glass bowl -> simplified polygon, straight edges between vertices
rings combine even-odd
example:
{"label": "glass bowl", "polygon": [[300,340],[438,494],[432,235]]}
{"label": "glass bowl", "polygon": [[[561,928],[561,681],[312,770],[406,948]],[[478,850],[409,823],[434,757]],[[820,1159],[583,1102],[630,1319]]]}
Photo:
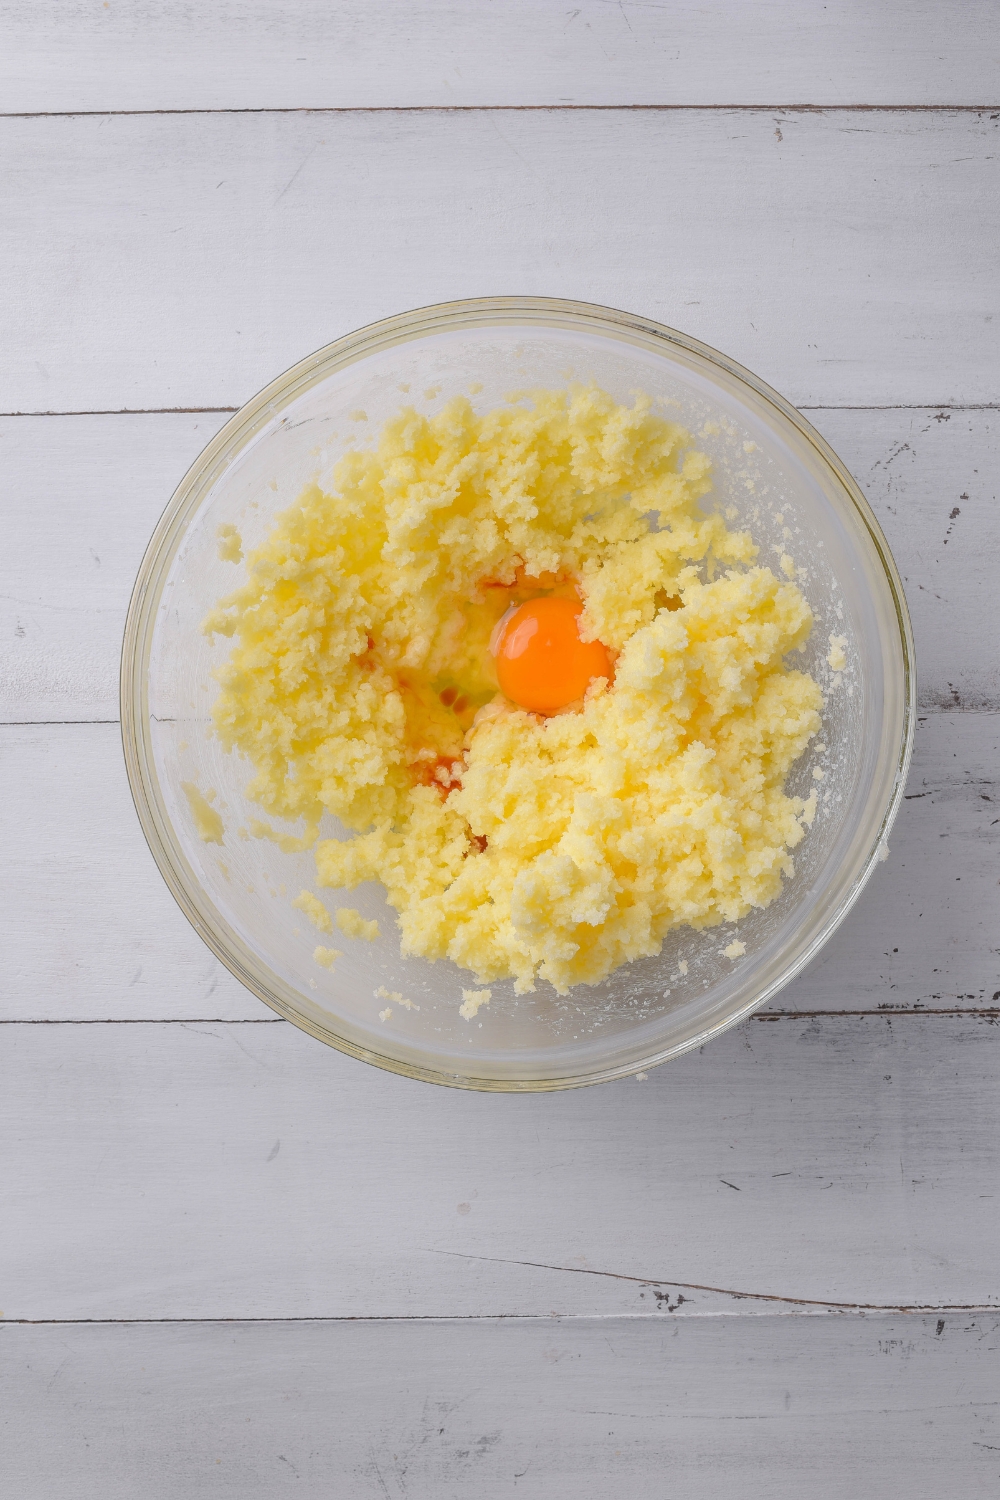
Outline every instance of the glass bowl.
{"label": "glass bowl", "polygon": [[[902,586],[884,537],[856,482],[808,422],[768,386],[725,356],[676,331],[622,311],[548,298],[488,298],[437,305],[384,320],[330,344],[273,381],[222,428],[179,484],[146,550],[128,612],[121,675],[122,730],[128,774],[143,830],[166,882],[197,932],[235,976],[279,1014],[341,1051],[401,1074],[449,1085],[499,1091],[524,1091],[579,1086],[646,1069],[704,1043],[769,1000],[808,963],[857,899],[880,854],[902,794],[914,722],[913,644]],[[499,405],[513,388],[562,385],[591,379],[622,401],[640,390],[661,399],[714,461],[714,490],[702,504],[736,508],[766,558],[791,552],[816,619],[804,664],[825,689],[823,781],[812,779],[818,756],[807,752],[792,771],[788,791],[803,795],[820,786],[815,823],[794,853],[796,871],[773,904],[733,926],[669,933],[660,955],[624,966],[599,986],[515,996],[511,981],[492,984],[492,1002],[471,1022],[459,1016],[462,989],[475,978],[454,964],[400,957],[394,917],[379,885],[362,886],[344,902],[381,921],[376,943],[347,942],[333,972],[312,959],[319,935],[290,901],[316,881],[312,853],[289,853],[244,831],[255,810],[243,797],[251,767],[211,737],[212,670],[231,648],[199,628],[209,610],[243,575],[219,557],[218,526],[233,525],[252,549],[308,481],[326,476],[344,448],[369,441],[404,399],[427,411],[472,388],[478,411]],[[225,830],[222,845],[200,838],[184,784],[211,791]],[[381,1020],[378,990],[404,992],[418,1007]],[[831,634],[846,637],[847,667],[835,680],[827,661]],[[723,953],[738,932],[746,953],[735,962]]]}

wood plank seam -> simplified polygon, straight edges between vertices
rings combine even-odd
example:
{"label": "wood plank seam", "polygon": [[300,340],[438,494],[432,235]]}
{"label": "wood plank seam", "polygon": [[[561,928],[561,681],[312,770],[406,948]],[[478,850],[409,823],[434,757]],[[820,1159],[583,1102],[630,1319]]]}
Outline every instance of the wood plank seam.
{"label": "wood plank seam", "polygon": [[[199,414],[209,415],[239,412],[242,408],[235,406],[197,406],[188,407],[135,408],[14,411],[0,412],[0,419],[13,418],[26,418],[92,416]],[[923,401],[913,403],[900,403],[885,405],[872,405],[800,404],[796,409],[800,411],[919,411],[928,410],[956,412],[1000,410],[1000,402],[962,403]]]}
{"label": "wood plank seam", "polygon": [[[809,1011],[787,1011],[779,1010],[763,1012],[749,1018],[755,1021],[802,1020],[812,1016],[843,1017],[866,1016],[878,1016],[890,1020],[905,1016],[973,1016],[989,1020],[1000,1018],[1000,1007],[988,1007],[980,1009],[958,1008],[921,1008],[918,1001],[911,1006],[897,1008],[887,1003],[881,1003],[877,1008],[868,1010],[836,1009]],[[1000,991],[992,997],[1000,999]]]}
{"label": "wood plank seam", "polygon": [[1000,103],[987,103],[966,105],[946,104],[777,104],[714,104],[658,103],[560,104],[545,103],[525,105],[484,104],[460,105],[226,107],[204,107],[118,110],[0,111],[0,119],[14,119],[215,115],[297,115],[426,114],[654,112],[661,113],[697,112],[702,113],[737,112],[784,115],[813,113],[919,113],[992,114],[1000,109]]}
{"label": "wood plank seam", "polygon": [[208,414],[236,413],[241,408],[234,406],[225,406],[211,407],[196,407],[127,408],[94,410],[79,409],[60,411],[51,410],[41,411],[16,411],[0,412],[0,418],[35,417],[111,416],[126,415]]}
{"label": "wood plank seam", "polygon": [[[492,1312],[475,1314],[349,1315],[256,1316],[96,1318],[0,1318],[0,1327],[148,1326],[171,1325],[217,1326],[252,1325],[294,1326],[301,1324],[341,1325],[345,1324],[406,1325],[423,1323],[460,1324],[483,1322],[570,1324],[654,1321],[660,1313],[675,1311],[664,1303],[656,1311],[631,1313],[622,1311],[603,1313],[514,1313]],[[786,1299],[759,1294],[767,1300],[779,1302],[800,1302],[802,1306],[821,1309],[817,1312],[770,1312],[769,1316],[800,1317],[902,1317],[925,1318],[930,1315],[952,1313],[997,1314],[997,1305],[989,1303],[907,1305],[809,1302],[804,1299]],[[696,1315],[699,1319],[741,1318],[744,1314],[722,1308]],[[649,1287],[677,1284],[627,1278]],[[732,1293],[735,1299],[743,1300],[756,1294]]]}
{"label": "wood plank seam", "polygon": [[[872,1009],[821,1009],[796,1011],[768,1010],[750,1016],[747,1023],[788,1020],[799,1021],[821,1018],[845,1018],[868,1017],[890,1021],[912,1017],[964,1017],[991,1022],[1000,1019],[1000,1007],[966,1008],[922,1008],[918,1001],[910,1006],[894,1007],[884,1003]],[[111,1025],[177,1025],[208,1024],[227,1026],[264,1025],[278,1025],[289,1026],[294,1024],[278,1016],[252,1017],[228,1017],[200,1015],[185,1017],[102,1017],[68,1018],[0,1017],[0,1026],[88,1026]],[[1000,998],[999,990],[994,998]]]}

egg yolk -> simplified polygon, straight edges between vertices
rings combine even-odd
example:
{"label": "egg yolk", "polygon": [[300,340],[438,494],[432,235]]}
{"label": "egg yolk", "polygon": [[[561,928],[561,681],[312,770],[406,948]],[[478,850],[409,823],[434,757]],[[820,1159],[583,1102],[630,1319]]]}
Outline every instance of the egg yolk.
{"label": "egg yolk", "polygon": [[577,625],[583,606],[578,600],[562,597],[543,597],[528,601],[505,615],[496,627],[490,644],[501,692],[521,707],[540,714],[550,714],[583,696],[594,677],[613,678],[607,649],[598,641],[582,642]]}

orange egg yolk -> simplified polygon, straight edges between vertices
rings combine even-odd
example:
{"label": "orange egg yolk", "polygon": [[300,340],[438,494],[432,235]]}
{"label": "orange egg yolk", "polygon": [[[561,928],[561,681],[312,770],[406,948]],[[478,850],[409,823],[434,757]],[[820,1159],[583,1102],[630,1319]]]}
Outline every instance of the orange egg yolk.
{"label": "orange egg yolk", "polygon": [[578,623],[583,606],[578,600],[562,597],[543,597],[528,601],[504,616],[494,631],[489,648],[495,660],[499,685],[503,694],[525,710],[548,715],[584,696],[591,681],[596,677],[612,678],[612,669],[607,650],[599,641],[585,642],[580,639]]}

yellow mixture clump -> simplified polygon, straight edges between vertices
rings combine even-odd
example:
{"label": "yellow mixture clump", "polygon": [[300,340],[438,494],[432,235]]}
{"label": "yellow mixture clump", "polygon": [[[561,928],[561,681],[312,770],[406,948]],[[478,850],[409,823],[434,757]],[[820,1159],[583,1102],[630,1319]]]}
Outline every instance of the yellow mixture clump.
{"label": "yellow mixture clump", "polygon": [[[272,817],[306,820],[308,844],[327,811],[356,836],[317,842],[318,883],[341,888],[381,880],[396,911],[404,953],[453,960],[483,983],[513,976],[521,993],[543,978],[559,990],[598,982],[625,962],[658,952],[668,930],[732,922],[775,899],[816,804],[783,793],[787,772],[820,726],[821,693],[813,678],[784,662],[810,635],[812,613],[799,587],[756,565],[753,541],[698,505],[710,488],[709,463],[682,428],[656,414],[642,395],[628,408],[594,387],[524,392],[481,417],[460,398],[429,419],[408,408],[386,423],[372,451],[349,451],[336,466],[331,493],[309,486],[247,561],[247,583],[213,611],[204,628],[237,639],[220,679],[213,720],[223,745],[242,751],[255,766],[248,793]],[[584,602],[580,635],[603,642],[615,662],[613,683],[596,680],[584,699],[547,718],[528,713],[500,697],[489,647],[490,632],[512,602],[576,589]]]}

